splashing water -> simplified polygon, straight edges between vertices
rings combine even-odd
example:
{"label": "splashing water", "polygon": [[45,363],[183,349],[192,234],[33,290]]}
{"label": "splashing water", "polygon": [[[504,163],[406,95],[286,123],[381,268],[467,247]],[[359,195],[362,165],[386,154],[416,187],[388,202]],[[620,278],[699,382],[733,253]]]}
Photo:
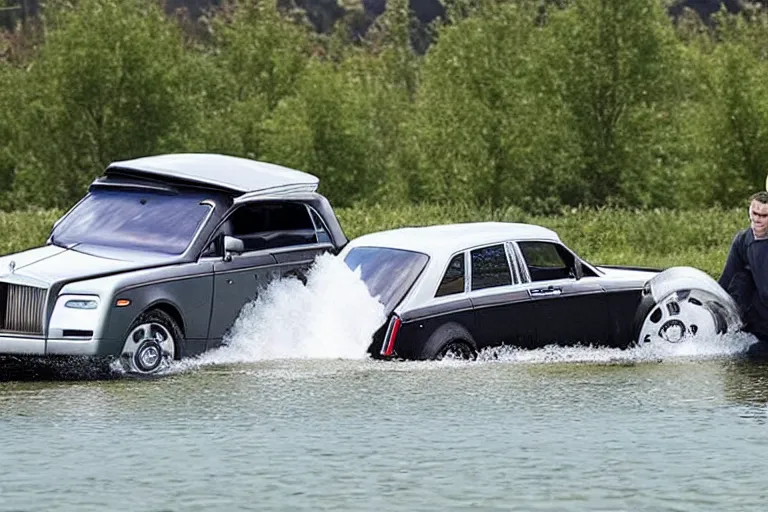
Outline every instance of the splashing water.
{"label": "splashing water", "polygon": [[272,359],[321,359],[326,358],[359,359],[365,358],[374,333],[385,321],[384,308],[369,292],[359,275],[348,268],[342,260],[329,253],[318,257],[307,275],[306,286],[295,278],[277,280],[271,283],[258,299],[244,306],[223,346],[194,359],[184,362],[186,366],[248,362]]}
{"label": "splashing water", "polygon": [[[382,304],[372,297],[357,272],[350,270],[342,260],[332,255],[319,256],[307,275],[306,286],[296,279],[283,279],[271,283],[258,299],[246,305],[240,313],[224,346],[192,359],[187,359],[174,365],[172,373],[206,365],[243,363],[281,359],[368,359],[367,350],[374,332],[386,321]],[[679,343],[656,342],[626,350],[586,346],[552,346],[531,350],[505,346],[481,351],[476,362],[445,360],[436,364],[519,363],[529,364],[546,363],[626,364],[649,362],[699,360],[733,357],[744,353],[756,339],[751,335],[737,332],[706,339],[686,339]]]}
{"label": "splashing water", "polygon": [[477,359],[482,362],[495,361],[510,363],[577,363],[612,364],[703,360],[725,358],[743,354],[756,339],[750,334],[736,332],[705,339],[686,339],[679,343],[669,343],[658,340],[654,343],[630,348],[625,350],[619,349],[582,346],[563,347],[554,345],[532,350],[520,349],[512,347],[500,347],[481,351]]}

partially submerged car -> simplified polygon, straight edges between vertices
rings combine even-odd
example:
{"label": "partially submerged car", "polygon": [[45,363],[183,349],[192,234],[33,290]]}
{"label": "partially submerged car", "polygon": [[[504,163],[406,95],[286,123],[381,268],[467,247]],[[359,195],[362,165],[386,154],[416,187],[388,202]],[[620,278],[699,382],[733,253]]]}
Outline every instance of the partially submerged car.
{"label": "partially submerged car", "polygon": [[374,335],[369,351],[374,357],[412,359],[439,359],[450,353],[463,358],[473,358],[481,349],[505,345],[531,349],[551,345],[593,345],[619,348],[656,343],[678,343],[687,338],[715,336],[740,325],[739,311],[730,296],[707,274],[687,266],[662,270],[592,265],[565,246],[554,231],[535,225],[511,223],[468,223],[399,229],[365,235],[350,242],[340,254],[349,268],[358,272],[372,294],[384,305],[388,320]]}
{"label": "partially submerged car", "polygon": [[319,178],[303,172],[253,160],[210,154],[172,154],[114,162],[92,183],[86,196],[57,221],[45,246],[0,257],[0,354],[48,356],[100,356],[119,359],[126,371],[149,374],[161,371],[174,359],[195,355],[219,345],[245,303],[253,299],[270,281],[285,276],[301,276],[319,253],[337,252],[348,242],[327,200],[316,192]]}

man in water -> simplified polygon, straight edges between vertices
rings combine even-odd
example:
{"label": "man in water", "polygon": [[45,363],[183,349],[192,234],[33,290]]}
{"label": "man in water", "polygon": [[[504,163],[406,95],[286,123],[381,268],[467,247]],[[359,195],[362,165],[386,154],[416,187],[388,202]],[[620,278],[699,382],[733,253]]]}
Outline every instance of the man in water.
{"label": "man in water", "polygon": [[768,356],[768,191],[762,191],[751,195],[749,209],[750,227],[738,232],[733,240],[719,283],[734,299],[739,307],[744,325],[743,330],[753,334],[762,342],[764,355]]}

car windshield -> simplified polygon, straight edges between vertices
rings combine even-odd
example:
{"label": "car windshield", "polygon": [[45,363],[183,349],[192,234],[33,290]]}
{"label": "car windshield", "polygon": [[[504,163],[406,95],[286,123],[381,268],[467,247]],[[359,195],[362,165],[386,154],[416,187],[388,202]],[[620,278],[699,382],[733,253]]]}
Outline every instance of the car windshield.
{"label": "car windshield", "polygon": [[384,306],[388,315],[403,298],[425,267],[428,261],[428,256],[422,253],[388,248],[364,247],[357,247],[349,251],[345,258],[345,262],[349,268],[355,271],[359,269],[361,277],[372,296],[378,299]]}
{"label": "car windshield", "polygon": [[201,194],[185,193],[170,195],[150,190],[123,190],[95,189],[84,199],[53,229],[52,237],[55,244],[65,246],[76,244],[88,244],[177,255],[183,253],[190,243],[211,207],[200,202],[206,197]]}

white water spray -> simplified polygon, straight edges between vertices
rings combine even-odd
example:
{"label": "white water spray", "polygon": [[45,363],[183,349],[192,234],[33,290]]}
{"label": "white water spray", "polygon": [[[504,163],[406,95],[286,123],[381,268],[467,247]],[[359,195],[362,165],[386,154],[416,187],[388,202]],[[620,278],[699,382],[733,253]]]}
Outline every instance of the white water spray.
{"label": "white water spray", "polygon": [[743,354],[755,340],[753,335],[736,332],[705,339],[697,338],[683,340],[678,343],[670,343],[660,340],[645,346],[633,347],[625,350],[599,347],[579,346],[562,347],[553,345],[533,350],[521,349],[510,347],[501,347],[482,351],[477,359],[482,362],[497,361],[507,363],[564,363],[621,364],[658,362],[695,361],[733,357]]}
{"label": "white water spray", "polygon": [[[385,321],[383,306],[371,295],[357,272],[350,270],[342,260],[332,255],[319,256],[308,273],[306,286],[296,279],[283,279],[271,283],[254,302],[247,304],[240,313],[224,346],[195,358],[182,361],[175,365],[172,371],[181,371],[205,365],[240,363],[285,359],[366,359],[372,335]],[[459,364],[512,363],[534,364],[541,363],[621,364],[715,359],[733,357],[744,353],[755,340],[753,336],[742,333],[731,333],[707,339],[686,339],[679,343],[658,342],[625,350],[585,346],[550,346],[535,350],[501,347],[481,351],[477,362],[463,362]],[[455,364],[459,361],[444,361],[436,364]]]}
{"label": "white water spray", "polygon": [[306,285],[293,278],[274,281],[260,295],[258,299],[245,305],[223,347],[207,353],[196,359],[183,362],[184,366],[249,362],[274,359],[365,359],[374,331],[385,322],[384,307],[371,296],[358,274],[349,269],[342,260],[327,253],[318,257],[307,275]]}

